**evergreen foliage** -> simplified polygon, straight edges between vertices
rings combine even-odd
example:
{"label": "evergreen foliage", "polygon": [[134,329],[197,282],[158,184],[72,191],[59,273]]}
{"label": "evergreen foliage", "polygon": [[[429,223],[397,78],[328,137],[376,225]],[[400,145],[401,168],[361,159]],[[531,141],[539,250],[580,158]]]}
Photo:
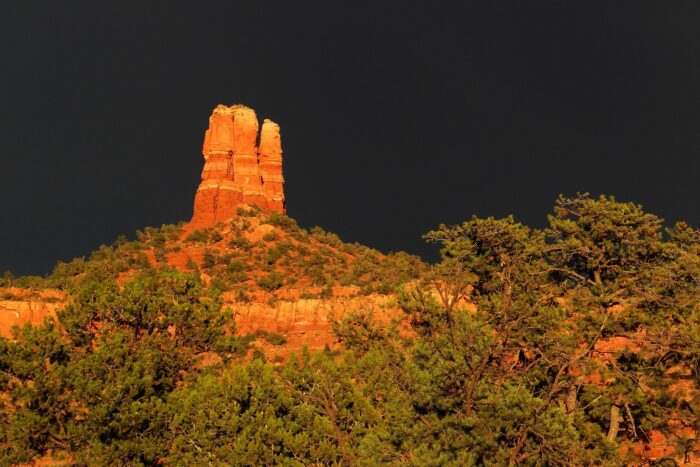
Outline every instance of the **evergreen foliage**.
{"label": "evergreen foliage", "polygon": [[[697,447],[700,404],[700,232],[681,222],[665,231],[661,220],[635,204],[581,195],[558,198],[547,228],[532,230],[511,218],[473,218],[457,226],[440,226],[424,238],[441,245],[441,261],[426,269],[405,253],[382,258],[370,249],[346,244],[318,228],[307,233],[286,216],[274,214],[266,220],[286,235],[267,239],[265,248],[235,241],[242,254],[222,259],[213,254],[205,266],[235,284],[247,283],[253,253],[268,272],[256,280],[259,287],[272,291],[284,284],[285,272],[303,271],[328,287],[335,281],[393,292],[407,319],[382,326],[368,313],[348,313],[333,325],[344,351],[294,355],[283,365],[268,364],[260,352],[245,357],[252,337],[236,336],[230,311],[221,309],[218,293],[204,287],[197,275],[152,268],[138,258],[145,245],[167,249],[169,229],[146,229],[139,240],[101,248],[92,258],[59,265],[47,281],[70,290],[71,303],[54,320],[37,327],[15,328],[12,339],[0,339],[0,464],[22,463],[50,452],[66,452],[74,464],[164,465],[619,465],[630,461],[621,444],[648,441],[652,430],[659,430],[675,441],[681,458]],[[257,335],[275,346],[285,344],[283,336],[268,333]],[[136,266],[139,274],[118,284],[119,273]],[[208,244],[212,232],[188,236],[188,241]],[[235,289],[238,302],[249,300],[245,287]]]}

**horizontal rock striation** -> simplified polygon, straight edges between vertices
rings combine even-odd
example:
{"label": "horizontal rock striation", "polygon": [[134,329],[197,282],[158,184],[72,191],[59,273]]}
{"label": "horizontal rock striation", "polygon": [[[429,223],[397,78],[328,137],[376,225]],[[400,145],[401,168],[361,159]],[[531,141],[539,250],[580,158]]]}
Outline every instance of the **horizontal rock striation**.
{"label": "horizontal rock striation", "polygon": [[279,125],[265,118],[259,135],[258,121],[254,110],[242,105],[227,106],[219,105],[214,110],[209,120],[209,127],[205,133],[203,152],[205,162],[202,174],[202,181],[195,196],[194,213],[191,223],[199,227],[208,226],[234,217],[240,204],[256,205],[264,211],[285,212],[285,200],[283,187],[281,139]]}

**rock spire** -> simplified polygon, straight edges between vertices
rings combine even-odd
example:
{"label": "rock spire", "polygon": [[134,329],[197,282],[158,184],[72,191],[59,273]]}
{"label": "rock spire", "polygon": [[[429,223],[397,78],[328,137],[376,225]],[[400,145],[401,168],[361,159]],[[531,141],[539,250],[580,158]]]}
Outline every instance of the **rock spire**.
{"label": "rock spire", "polygon": [[265,211],[285,212],[285,201],[283,189],[282,162],[282,152],[279,125],[265,118],[258,138],[258,121],[254,110],[242,105],[225,106],[220,104],[214,110],[209,120],[209,127],[205,133],[203,151],[205,162],[202,174],[202,181],[196,193],[192,223],[201,226],[208,226],[234,217],[239,204],[256,204]]}

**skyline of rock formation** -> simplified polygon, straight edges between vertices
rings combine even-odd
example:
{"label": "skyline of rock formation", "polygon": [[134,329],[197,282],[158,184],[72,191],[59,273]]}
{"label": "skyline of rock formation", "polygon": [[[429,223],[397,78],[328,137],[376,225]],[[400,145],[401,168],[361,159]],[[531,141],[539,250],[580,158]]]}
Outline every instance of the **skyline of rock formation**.
{"label": "skyline of rock formation", "polygon": [[236,208],[241,204],[255,204],[265,211],[285,212],[285,200],[283,188],[282,161],[283,157],[279,125],[268,119],[264,120],[260,132],[257,118],[254,109],[238,104],[233,106],[217,105],[209,119],[209,126],[206,130],[202,152],[205,162],[202,172],[202,180],[196,193],[192,223],[201,226],[209,226],[236,216]]}

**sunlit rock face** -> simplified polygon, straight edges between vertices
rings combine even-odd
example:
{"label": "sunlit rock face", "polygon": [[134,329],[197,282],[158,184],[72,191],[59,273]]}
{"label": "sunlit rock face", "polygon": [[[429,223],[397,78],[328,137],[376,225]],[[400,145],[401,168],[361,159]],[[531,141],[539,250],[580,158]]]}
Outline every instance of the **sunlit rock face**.
{"label": "sunlit rock face", "polygon": [[47,317],[55,317],[56,311],[63,306],[64,294],[60,291],[49,289],[37,291],[36,290],[9,287],[0,289],[0,337],[12,338],[11,330],[13,326],[22,326],[26,324],[35,325],[41,325]]}
{"label": "sunlit rock face", "polygon": [[283,188],[284,179],[282,173],[282,151],[279,125],[268,119],[265,119],[262,126],[259,149],[258,148],[259,159],[259,166],[262,177],[264,194],[270,209],[283,212],[285,208],[285,200]]}
{"label": "sunlit rock face", "polygon": [[220,104],[214,110],[209,120],[209,127],[205,133],[203,152],[205,162],[202,174],[202,181],[195,196],[194,211],[192,223],[198,226],[208,226],[231,218],[236,215],[237,206],[241,204],[255,204],[265,211],[285,212],[285,201],[283,189],[282,162],[282,152],[279,125],[265,118],[260,133],[257,117],[254,110],[242,105],[225,106]]}

